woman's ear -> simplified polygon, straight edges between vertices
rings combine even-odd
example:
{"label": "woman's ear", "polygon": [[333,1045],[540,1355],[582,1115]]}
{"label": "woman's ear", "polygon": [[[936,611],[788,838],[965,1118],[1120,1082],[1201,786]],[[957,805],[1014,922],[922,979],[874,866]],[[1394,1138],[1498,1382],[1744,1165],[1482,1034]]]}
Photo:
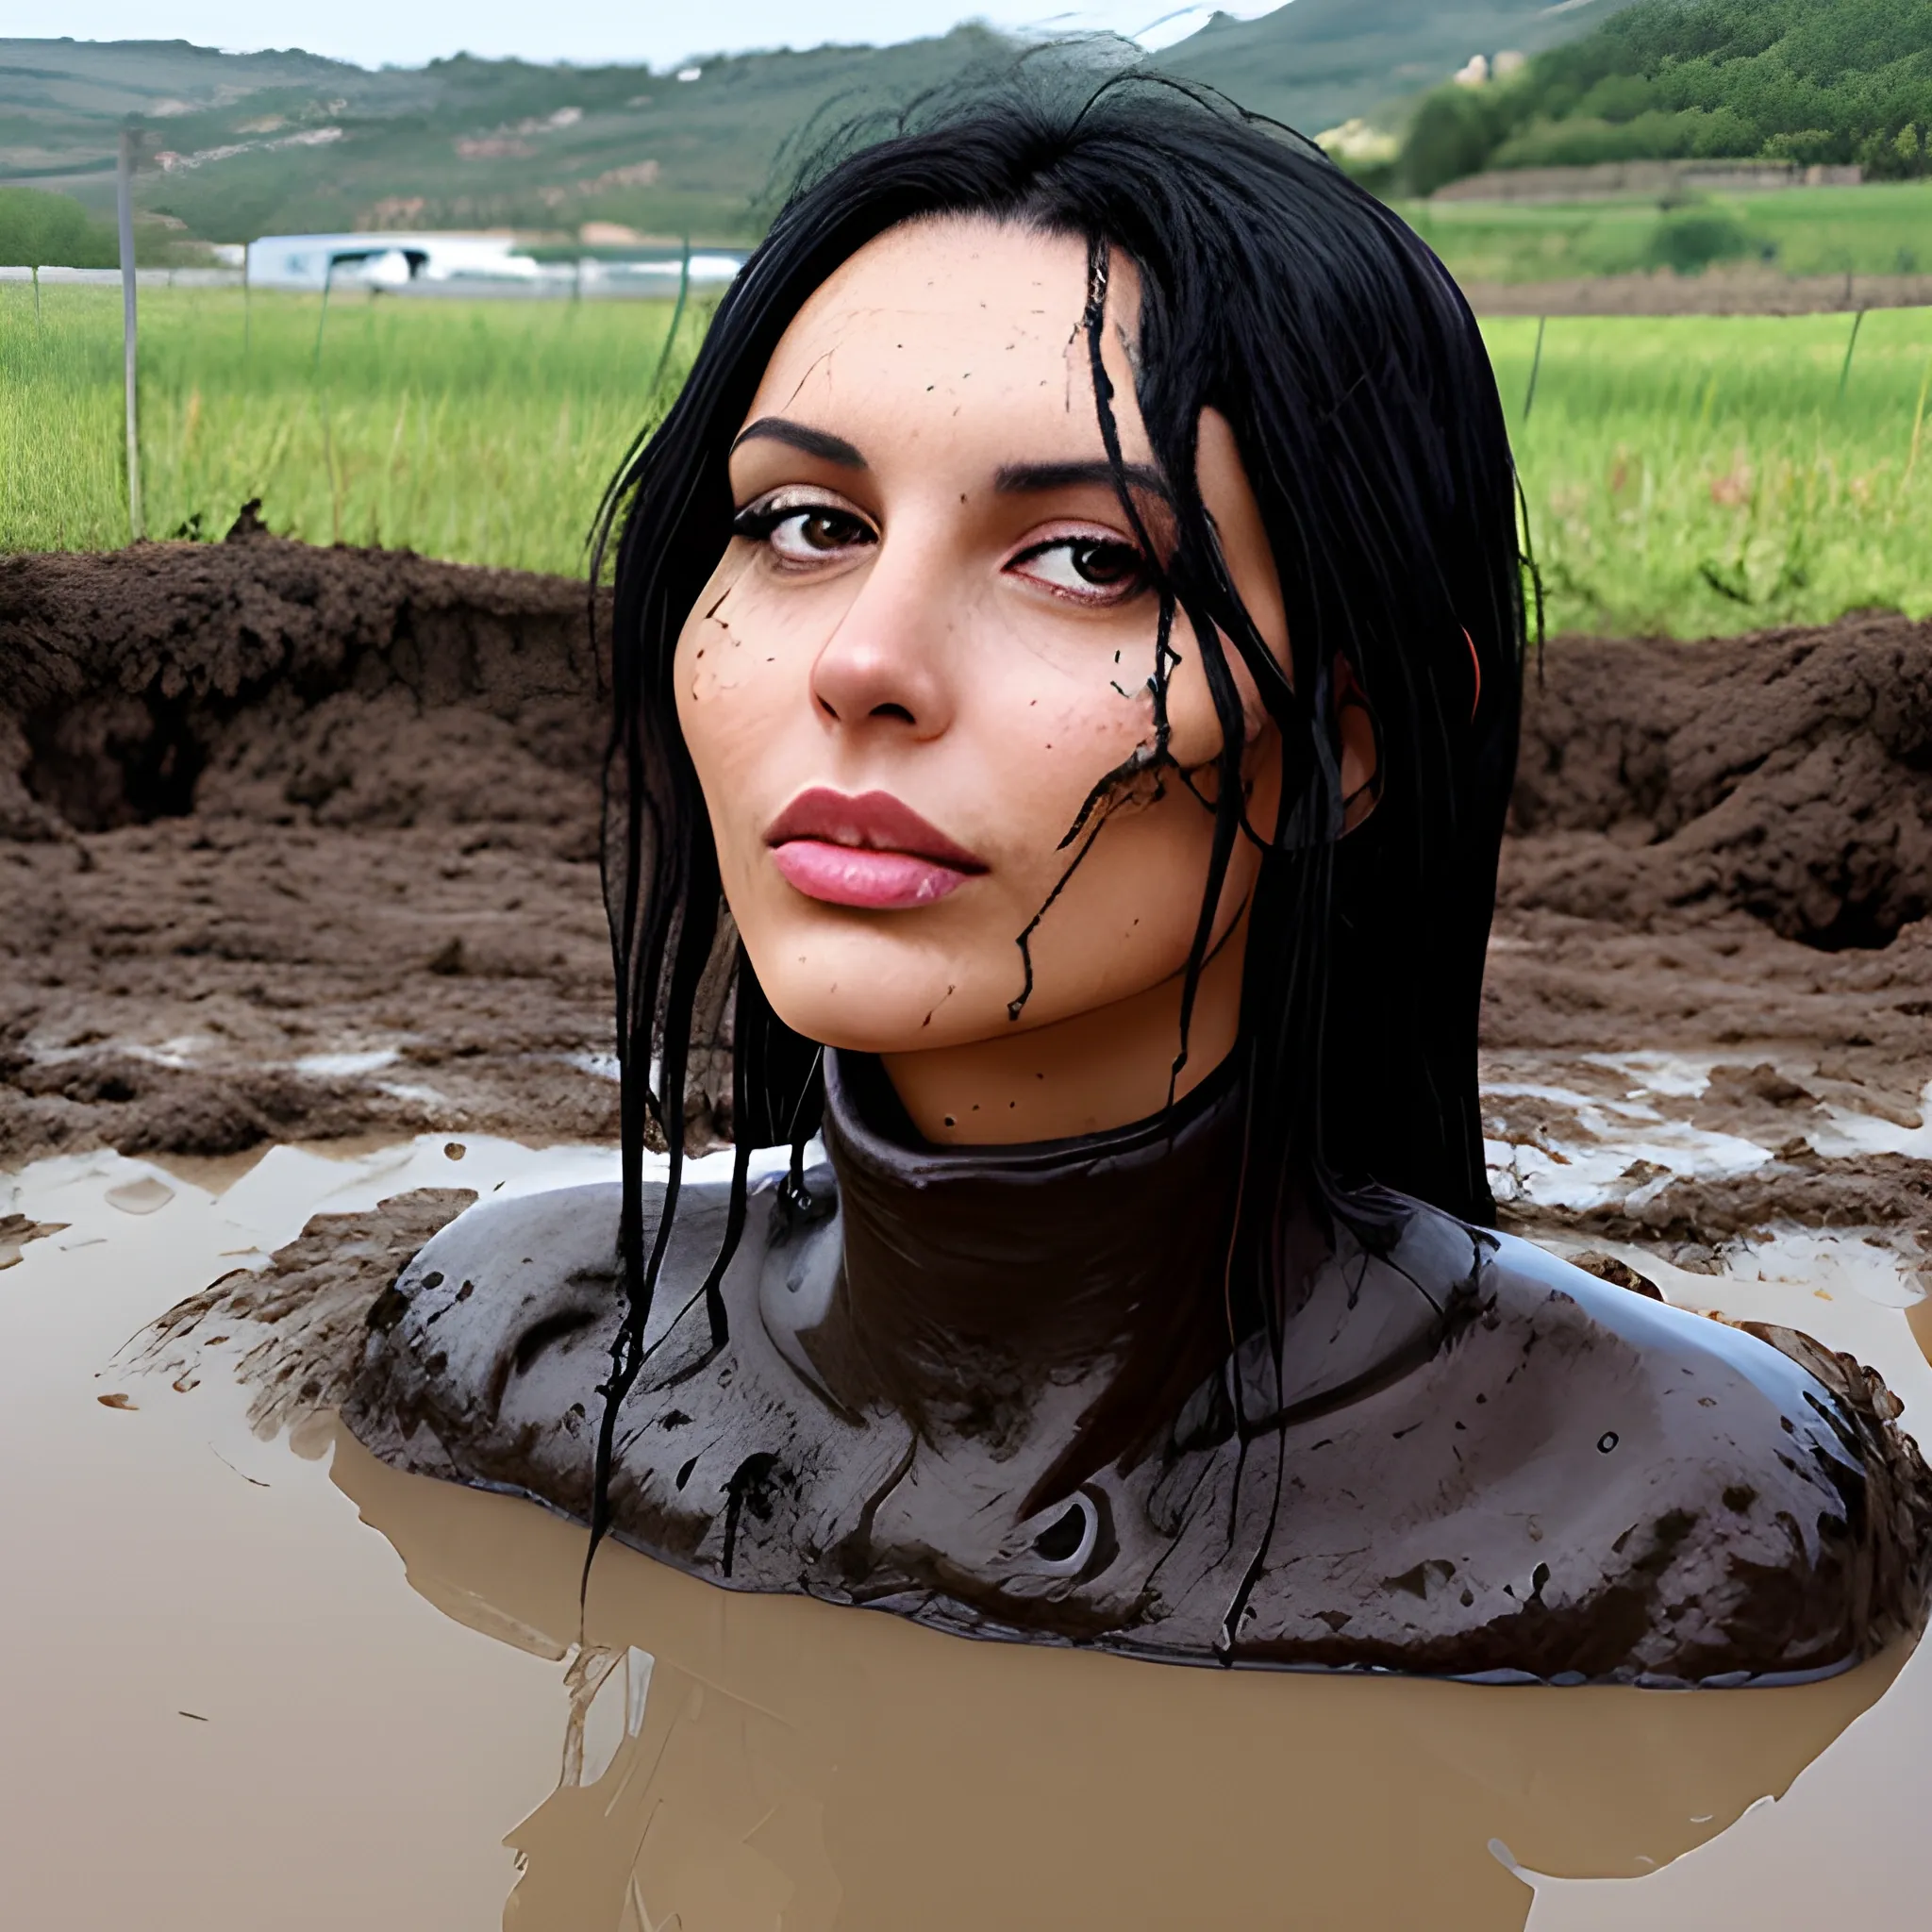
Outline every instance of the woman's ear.
{"label": "woman's ear", "polygon": [[1379,744],[1373,713],[1346,658],[1338,653],[1333,668],[1341,757],[1341,787],[1344,808],[1343,837],[1357,828],[1373,812],[1380,795]]}

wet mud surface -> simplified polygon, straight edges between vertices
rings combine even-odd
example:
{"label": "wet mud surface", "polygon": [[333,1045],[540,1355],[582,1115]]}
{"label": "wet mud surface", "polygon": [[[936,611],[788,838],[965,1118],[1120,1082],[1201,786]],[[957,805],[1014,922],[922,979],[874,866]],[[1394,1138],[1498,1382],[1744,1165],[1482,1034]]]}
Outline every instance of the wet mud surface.
{"label": "wet mud surface", "polygon": [[[1866,1231],[1915,1256],[1914,1229],[1932,1225],[1932,1133],[1925,1115],[1932,1041],[1932,627],[1874,617],[1719,642],[1555,641],[1531,692],[1484,997],[1484,1083],[1492,1167],[1504,1216],[1530,1230],[1566,1228],[1653,1242],[1696,1268],[1717,1248],[1775,1224]],[[1645,1129],[1656,1145],[1616,1173],[1591,1173],[1582,1148]]]}
{"label": "wet mud surface", "polygon": [[[379,553],[318,550],[254,534],[220,545],[156,544],[114,555],[0,558],[0,1168],[64,1150],[220,1158],[274,1142],[448,1131],[508,1133],[531,1142],[607,1140],[615,1130],[608,953],[594,862],[600,721],[583,586]],[[1924,1108],[1932,1037],[1932,626],[1876,616],[1718,642],[1554,641],[1531,671],[1523,758],[1484,1003],[1485,1074],[1507,1215],[1517,1224],[1708,1248],[1776,1221],[1906,1231],[1927,1221]],[[1541,1151],[1604,1106],[1648,1108],[1679,1157],[1584,1187]],[[1840,1117],[1880,1124],[1846,1140]]]}
{"label": "wet mud surface", "polygon": [[[285,1146],[190,1178],[162,1163],[95,1153],[40,1161],[0,1190],[21,1257],[0,1278],[0,1406],[34,1455],[31,1477],[0,1487],[0,1537],[18,1563],[0,1615],[0,1663],[15,1719],[0,1750],[12,1789],[9,1892],[37,1927],[252,1928],[369,1924],[548,1932],[919,1932],[1289,1924],[1316,1932],[1701,1932],[1713,1925],[1795,1932],[1830,1911],[1906,1924],[1932,1872],[1918,1818],[1932,1663],[1899,1650],[1824,1683],[1750,1693],[1503,1689],[1378,1677],[1221,1673],[949,1638],[884,1615],[719,1590],[607,1545],[581,1603],[584,1532],[530,1504],[395,1472],[339,1430],[329,1409],[353,1335],[407,1250],[464,1202],[609,1177],[611,1154],[432,1137],[332,1159]],[[1767,1279],[1774,1250],[1708,1277],[1648,1262],[1670,1299],[1816,1331],[1880,1366],[1912,1424],[1932,1394],[1896,1266],[1851,1286],[1789,1253],[1803,1280]]]}

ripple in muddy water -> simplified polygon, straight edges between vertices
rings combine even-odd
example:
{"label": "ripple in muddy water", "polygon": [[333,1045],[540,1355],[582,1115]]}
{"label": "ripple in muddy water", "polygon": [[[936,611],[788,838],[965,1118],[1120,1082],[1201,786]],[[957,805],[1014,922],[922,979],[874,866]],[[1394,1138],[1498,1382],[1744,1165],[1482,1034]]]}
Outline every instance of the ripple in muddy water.
{"label": "ripple in muddy water", "polygon": [[[519,1932],[917,1932],[1253,1925],[1375,1932],[1814,1926],[1827,1912],[1907,1924],[1932,1873],[1917,1796],[1932,1760],[1932,1674],[1901,1653],[1828,1682],[1783,1690],[1674,1694],[1185,1670],[1060,1650],[968,1643],[883,1616],[716,1590],[618,1547],[600,1555],[580,1613],[583,1531],[530,1504],[397,1474],[333,1427],[331,1366],[401,1255],[472,1197],[609,1176],[615,1156],[465,1136],[336,1159],[280,1147],[254,1165],[172,1174],[107,1155],[42,1162],[0,1189],[20,1257],[0,1278],[0,1414],[13,1474],[3,1491],[9,1922],[41,1928],[513,1927]],[[1915,1414],[1932,1404],[1932,1378],[1900,1302],[1810,1247],[1769,1234],[1698,1274],[1626,1247],[1671,1298],[1802,1326],[1875,1364]]]}

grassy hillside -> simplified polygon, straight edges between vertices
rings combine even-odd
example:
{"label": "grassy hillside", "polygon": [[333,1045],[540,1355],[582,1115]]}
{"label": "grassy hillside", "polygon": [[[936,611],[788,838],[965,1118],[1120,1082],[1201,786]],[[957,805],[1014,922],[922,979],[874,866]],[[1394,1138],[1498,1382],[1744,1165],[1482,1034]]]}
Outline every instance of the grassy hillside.
{"label": "grassy hillside", "polygon": [[514,226],[572,232],[587,220],[615,221],[658,233],[726,240],[758,232],[757,198],[784,142],[813,121],[914,95],[1012,52],[986,29],[967,27],[942,39],[887,49],[833,48],[701,63],[700,78],[687,83],[637,67],[572,68],[457,58],[418,70],[371,71],[300,56],[229,57],[178,43],[0,42],[0,171],[104,205],[111,193],[112,149],[122,116],[140,116],[159,163],[141,179],[141,202],[209,240],[242,241],[261,233],[354,227]]}
{"label": "grassy hillside", "polygon": [[1203,30],[1156,57],[1161,70],[1216,86],[1251,108],[1314,133],[1444,80],[1476,53],[1491,58],[1504,50],[1532,53],[1589,32],[1632,0],[1574,0],[1555,8],[1545,0],[1454,0],[1432,6],[1425,0],[1293,0],[1293,4],[1249,22],[1217,14]]}
{"label": "grassy hillside", "polygon": [[1913,177],[1932,170],[1932,0],[1642,0],[1575,42],[1545,52],[1507,83],[1440,90],[1425,101],[1411,125],[1403,162],[1409,184],[1420,192],[1483,168],[1561,165],[1643,158],[1760,157],[1807,163],[1858,163],[1874,178]]}
{"label": "grassy hillside", "polygon": [[[232,56],[185,43],[0,40],[0,182],[64,191],[101,213],[111,202],[114,141],[125,117],[141,120],[161,162],[141,178],[141,205],[210,241],[367,225],[404,227],[506,225],[567,233],[592,220],[622,223],[649,234],[726,241],[755,236],[784,154],[811,129],[1013,59],[1020,44],[971,25],[943,37],[888,48],[835,47],[697,59],[694,81],[636,66],[573,68],[457,58],[421,69],[371,71],[297,52]],[[1538,48],[1586,30],[1629,0],[1296,0],[1259,20],[1239,23],[1220,18],[1154,58],[1163,70],[1215,85],[1248,106],[1314,132],[1429,85],[1478,52]],[[1118,42],[1085,57],[1111,63],[1129,51]]]}

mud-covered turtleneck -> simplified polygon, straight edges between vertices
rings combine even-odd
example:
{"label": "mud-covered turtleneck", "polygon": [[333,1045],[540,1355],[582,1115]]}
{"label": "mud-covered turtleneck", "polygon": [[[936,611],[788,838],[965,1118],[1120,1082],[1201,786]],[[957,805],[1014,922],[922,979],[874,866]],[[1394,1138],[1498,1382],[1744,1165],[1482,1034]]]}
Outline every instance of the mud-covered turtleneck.
{"label": "mud-covered turtleneck", "polygon": [[[1609,1286],[1529,1245],[1388,1195],[1365,1218],[1283,1209],[1257,1257],[1274,1291],[1230,1353],[1229,1252],[1247,1128],[1239,1068],[1226,1064],[1170,1110],[1126,1127],[1046,1144],[942,1149],[920,1141],[876,1059],[827,1055],[824,1164],[798,1191],[761,1184],[744,1203],[741,1237],[713,1297],[706,1285],[737,1210],[724,1185],[688,1179],[650,1320],[643,1370],[615,1420],[608,1520],[637,1548],[735,1589],[792,1591],[891,1609],[944,1630],[1085,1644],[1168,1660],[1646,1683],[1781,1681],[1843,1667],[1922,1621],[1932,1549],[1932,1481],[1876,1377],[1784,1330],[1747,1334]],[[429,1243],[375,1303],[347,1421],[366,1444],[400,1466],[531,1495],[586,1521],[613,1330],[624,1304],[616,1259],[622,1190],[611,1184],[479,1204]],[[646,1182],[646,1226],[662,1207],[662,1184]]]}
{"label": "mud-covered turtleneck", "polygon": [[1004,1146],[939,1147],[919,1137],[876,1058],[836,1052],[827,1056],[824,1141],[838,1187],[843,1269],[828,1319],[806,1342],[827,1383],[856,1410],[884,1402],[925,1431],[980,1436],[1018,1426],[1026,1391],[1050,1382],[1086,1382],[1089,1404],[1041,1486],[1060,1486],[1142,1448],[1227,1350],[1226,1275],[1244,1129],[1241,1083],[1229,1060],[1169,1110],[1128,1125],[1069,1139]]}

